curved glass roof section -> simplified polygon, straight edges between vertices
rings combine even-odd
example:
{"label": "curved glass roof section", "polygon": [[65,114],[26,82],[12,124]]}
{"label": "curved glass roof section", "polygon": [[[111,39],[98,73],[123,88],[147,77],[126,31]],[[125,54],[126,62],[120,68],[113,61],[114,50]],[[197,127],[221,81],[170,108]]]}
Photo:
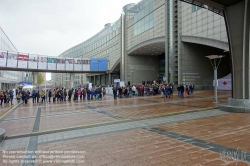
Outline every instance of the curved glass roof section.
{"label": "curved glass roof section", "polygon": [[115,23],[111,23],[105,24],[105,25],[104,29],[103,29],[95,35],[87,40],[65,51],[58,56],[63,57],[68,57],[72,58],[77,57],[86,53],[96,48],[100,45],[104,44],[108,39],[109,38],[109,34],[115,32],[113,33],[118,34],[118,29],[120,28],[121,24],[121,18],[119,18]]}

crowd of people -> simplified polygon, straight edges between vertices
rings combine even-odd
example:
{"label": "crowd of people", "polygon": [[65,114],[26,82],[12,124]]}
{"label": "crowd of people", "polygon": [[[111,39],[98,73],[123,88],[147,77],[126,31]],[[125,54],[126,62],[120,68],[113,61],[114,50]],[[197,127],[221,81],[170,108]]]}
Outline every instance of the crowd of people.
{"label": "crowd of people", "polygon": [[66,88],[62,88],[58,87],[53,89],[42,90],[41,92],[38,90],[33,90],[31,94],[32,99],[33,103],[37,103],[42,102],[40,103],[49,102],[58,102],[69,101],[73,100],[74,101],[83,100],[100,99],[104,97],[105,97],[106,93],[105,87],[99,87],[91,89],[84,87],[78,87],[78,89],[74,89],[74,88],[67,90]]}
{"label": "crowd of people", "polygon": [[[68,90],[63,87],[56,87],[52,89],[41,90],[37,89],[30,92],[27,90],[17,89],[15,95],[16,93],[16,97],[18,104],[22,100],[25,105],[31,98],[33,103],[60,102],[68,101],[93,100],[103,99],[106,95],[106,87],[112,88],[112,92],[115,100],[118,98],[130,98],[136,96],[151,96],[159,94],[163,98],[169,98],[173,96],[175,89],[177,92],[177,96],[181,98],[185,98],[189,95],[193,94],[194,89],[194,85],[186,85],[180,84],[176,86],[172,83],[168,84],[163,82],[162,83],[148,82],[147,83],[128,86],[111,85],[99,86],[94,86],[90,89],[85,86],[76,88],[76,89],[72,88]],[[0,90],[0,105],[4,104],[8,104],[13,105],[13,101],[14,95],[13,90]]]}
{"label": "crowd of people", "polygon": [[147,84],[140,84],[129,86],[122,87],[118,86],[113,86],[112,90],[113,90],[114,101],[115,99],[116,101],[118,97],[120,98],[125,97],[125,98],[129,97],[138,96],[152,96],[154,95],[161,94],[162,99],[163,98],[170,98],[172,95],[173,97],[174,90],[177,90],[177,96],[181,98],[188,97],[188,95],[194,94],[193,93],[194,89],[194,85],[189,85],[179,84],[176,88],[173,83],[168,84],[164,83],[159,83],[161,84],[155,83],[149,83]]}
{"label": "crowd of people", "polygon": [[0,105],[7,104],[13,105],[13,99],[14,97],[13,90],[0,90]]}

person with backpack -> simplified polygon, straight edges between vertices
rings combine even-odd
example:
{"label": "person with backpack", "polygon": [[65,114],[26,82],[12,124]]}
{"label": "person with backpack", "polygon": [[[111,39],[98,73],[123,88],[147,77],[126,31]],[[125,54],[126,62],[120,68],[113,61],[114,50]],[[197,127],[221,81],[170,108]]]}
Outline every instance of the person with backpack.
{"label": "person with backpack", "polygon": [[93,89],[91,89],[91,99],[92,101],[95,96],[95,90]]}
{"label": "person with backpack", "polygon": [[10,103],[12,106],[13,104],[13,99],[14,97],[13,90],[10,90],[9,93],[10,98],[9,96]]}
{"label": "person with backpack", "polygon": [[68,92],[68,101],[71,101],[72,93],[73,93],[73,89],[70,89]]}
{"label": "person with backpack", "polygon": [[39,103],[40,95],[40,91],[38,89],[37,94],[37,103]]}
{"label": "person with backpack", "polygon": [[6,103],[7,103],[6,92],[7,91],[3,90],[3,94],[4,98],[3,96],[3,102]]}
{"label": "person with backpack", "polygon": [[122,87],[119,86],[118,89],[119,94],[119,98],[122,98]]}
{"label": "person with backpack", "polygon": [[84,101],[86,98],[86,89],[85,87],[82,91],[83,99]]}
{"label": "person with backpack", "polygon": [[24,102],[24,104],[27,104],[28,98],[29,98],[28,95],[27,91],[23,90],[22,95],[22,99]]}
{"label": "person with backpack", "polygon": [[64,94],[64,101],[66,101],[67,96],[67,92],[65,88],[63,92]]}
{"label": "person with backpack", "polygon": [[144,86],[142,84],[140,87],[140,95],[143,96],[144,96]]}
{"label": "person with backpack", "polygon": [[20,98],[21,100],[22,96],[19,90],[18,89],[16,96],[18,104],[19,102],[20,104]]}
{"label": "person with backpack", "polygon": [[53,102],[55,102],[56,98],[56,90],[54,89],[52,93]]}
{"label": "person with backpack", "polygon": [[184,91],[185,89],[183,84],[181,84],[180,87],[181,95],[180,95],[183,99],[184,97]]}
{"label": "person with backpack", "polygon": [[45,92],[46,91],[42,90],[41,95],[42,100],[41,103],[45,102]]}
{"label": "person with backpack", "polygon": [[91,92],[88,87],[87,92],[87,100],[90,100],[90,96]]}
{"label": "person with backpack", "polygon": [[4,96],[2,89],[1,91],[0,89],[0,103],[1,101],[0,105],[2,105],[3,104]]}
{"label": "person with backpack", "polygon": [[165,88],[165,97],[168,98],[169,98],[169,86],[168,84]]}
{"label": "person with backpack", "polygon": [[78,99],[78,93],[77,89],[75,89],[74,94],[74,101],[77,101]]}
{"label": "person with backpack", "polygon": [[58,89],[57,94],[57,101],[60,100],[58,101],[62,101],[62,97],[63,99],[62,94],[62,93],[61,89]]}
{"label": "person with backpack", "polygon": [[6,103],[9,103],[10,99],[10,95],[8,91],[6,91]]}
{"label": "person with backpack", "polygon": [[37,95],[35,89],[34,91],[33,89],[32,94],[33,103],[36,103]]}

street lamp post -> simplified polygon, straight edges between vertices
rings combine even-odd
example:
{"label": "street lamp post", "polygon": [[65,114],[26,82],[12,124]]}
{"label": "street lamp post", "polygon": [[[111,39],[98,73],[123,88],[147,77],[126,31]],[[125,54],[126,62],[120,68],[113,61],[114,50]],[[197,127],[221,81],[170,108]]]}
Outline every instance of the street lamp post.
{"label": "street lamp post", "polygon": [[224,55],[208,55],[210,56],[206,56],[210,61],[214,70],[214,93],[215,103],[218,103],[217,90],[218,83],[217,82],[217,70],[219,65],[221,61],[221,58],[226,56]]}
{"label": "street lamp post", "polygon": [[[48,95],[47,90],[47,83],[51,83],[51,80],[46,80],[45,83],[45,91],[44,89],[45,93],[45,103],[47,103],[47,99]],[[46,96],[47,96],[47,97],[46,98]]]}

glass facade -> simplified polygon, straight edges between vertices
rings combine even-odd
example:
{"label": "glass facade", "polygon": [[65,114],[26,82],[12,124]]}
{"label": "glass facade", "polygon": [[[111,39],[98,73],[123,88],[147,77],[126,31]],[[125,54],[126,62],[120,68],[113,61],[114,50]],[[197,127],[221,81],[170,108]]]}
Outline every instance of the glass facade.
{"label": "glass facade", "polygon": [[200,9],[201,9],[201,7],[194,5],[193,4],[191,9],[193,13],[194,12]]}
{"label": "glass facade", "polygon": [[[22,76],[24,73],[25,72],[13,71],[0,71],[0,89],[7,89],[14,88],[17,82],[21,81]],[[18,51],[14,45],[13,44],[8,37],[0,27],[0,39],[1,37],[0,44],[0,50],[9,51],[17,52]]]}
{"label": "glass facade", "polygon": [[[120,43],[121,23],[121,19],[118,19],[115,23],[111,23],[105,24],[105,27],[98,33],[89,39],[67,50],[58,56],[69,58],[69,57],[76,58],[102,58],[107,57],[112,58],[112,56],[115,52],[116,51],[120,49]],[[62,76],[60,76],[56,74],[54,74],[53,80],[54,84],[56,80],[61,80],[58,82],[61,82],[60,86],[65,86],[70,85],[70,76],[63,72]],[[81,85],[85,83],[86,82],[85,77],[81,74],[75,74],[74,80],[74,84],[77,85]]]}
{"label": "glass facade", "polygon": [[113,23],[106,24],[105,28],[97,34],[91,38],[86,41],[71,48],[59,55],[59,56],[66,57],[79,57],[83,55],[83,57],[89,57],[87,58],[94,57],[103,57],[104,55],[109,53],[113,51],[114,50],[118,49],[119,46],[117,45],[113,46],[107,50],[104,51],[100,53],[96,53],[100,51],[101,51],[107,47],[109,47],[114,43],[118,41],[119,39],[118,34],[119,36],[121,23],[120,19],[114,23],[112,24]]}
{"label": "glass facade", "polygon": [[154,27],[154,12],[153,14],[154,1],[152,0],[144,0],[146,1],[142,1],[133,7],[137,12],[134,17],[134,35],[136,36]]}

